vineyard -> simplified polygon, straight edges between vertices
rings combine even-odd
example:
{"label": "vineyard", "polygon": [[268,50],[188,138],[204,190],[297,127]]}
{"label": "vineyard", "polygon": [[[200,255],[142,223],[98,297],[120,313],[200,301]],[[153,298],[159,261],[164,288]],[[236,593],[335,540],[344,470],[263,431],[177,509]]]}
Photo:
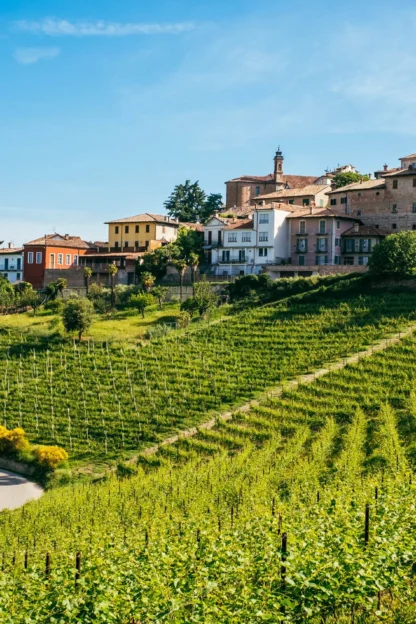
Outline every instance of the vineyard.
{"label": "vineyard", "polygon": [[144,463],[138,476],[127,480],[111,479],[106,483],[77,485],[47,492],[41,500],[0,516],[0,550],[2,557],[0,620],[6,624],[32,622],[88,623],[171,622],[414,622],[414,584],[416,537],[416,494],[412,479],[411,461],[416,451],[411,439],[416,431],[416,337],[409,337],[379,353],[256,406],[247,414],[236,412],[232,421],[162,451],[157,463]]}
{"label": "vineyard", "polygon": [[[82,343],[64,341],[48,342],[30,333],[0,332],[0,411],[5,427],[23,427],[33,442],[51,443],[64,446],[74,461],[130,456],[144,447],[157,443],[173,433],[197,425],[225,409],[238,406],[280,382],[313,370],[325,363],[344,357],[403,327],[416,318],[416,295],[387,295],[383,296],[359,296],[344,302],[326,300],[325,305],[314,303],[281,304],[245,311],[224,322],[217,322],[202,331],[191,331],[184,335],[175,334],[145,346],[133,344],[122,346],[90,341]],[[212,431],[201,444],[209,448],[217,434]],[[229,444],[238,448],[241,442],[237,435]],[[180,448],[180,454],[187,454],[187,448]]]}

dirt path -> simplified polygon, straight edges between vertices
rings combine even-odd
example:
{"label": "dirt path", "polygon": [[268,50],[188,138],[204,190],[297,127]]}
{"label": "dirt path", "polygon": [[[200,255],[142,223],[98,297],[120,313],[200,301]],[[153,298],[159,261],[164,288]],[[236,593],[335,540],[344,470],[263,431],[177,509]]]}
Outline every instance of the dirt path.
{"label": "dirt path", "polygon": [[[295,379],[283,383],[265,390],[258,399],[252,400],[233,410],[224,412],[209,420],[197,426],[183,431],[168,438],[156,445],[143,450],[140,454],[145,456],[155,454],[160,447],[172,444],[183,438],[188,438],[197,435],[200,430],[209,430],[215,427],[218,422],[223,422],[231,420],[234,414],[247,412],[254,406],[258,405],[267,398],[279,397],[284,391],[291,390],[302,384],[312,383],[316,379],[325,375],[333,371],[340,370],[349,364],[355,363],[364,358],[369,357],[375,353],[382,351],[391,346],[412,333],[416,330],[416,324],[412,324],[408,328],[380,341],[376,342],[367,349],[341,359],[333,363],[326,365],[312,373],[302,375]],[[137,456],[128,461],[133,462],[137,460]]]}
{"label": "dirt path", "polygon": [[6,509],[14,509],[21,506],[30,500],[39,498],[43,493],[42,487],[34,483],[15,473],[0,468],[0,511]]}

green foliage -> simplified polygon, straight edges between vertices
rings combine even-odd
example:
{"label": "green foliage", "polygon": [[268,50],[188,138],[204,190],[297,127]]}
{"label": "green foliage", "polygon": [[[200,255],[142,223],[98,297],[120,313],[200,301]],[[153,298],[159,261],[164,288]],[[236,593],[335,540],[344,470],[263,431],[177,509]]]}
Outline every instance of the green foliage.
{"label": "green foliage", "polygon": [[168,325],[164,323],[156,324],[155,326],[148,329],[145,335],[145,338],[151,340],[158,340],[163,338],[171,332],[172,328]]}
{"label": "green foliage", "polygon": [[194,312],[198,312],[201,317],[217,306],[218,302],[218,298],[216,294],[212,292],[210,283],[205,280],[202,280],[194,284],[194,296],[189,298],[181,304],[181,310],[188,311],[192,316]]}
{"label": "green foliage", "polygon": [[23,307],[31,307],[35,315],[42,303],[42,299],[40,295],[36,292],[32,290],[26,290],[22,295],[20,301],[20,305]]}
{"label": "green foliage", "polygon": [[63,297],[63,290],[67,288],[67,280],[64,278],[58,278],[55,283],[57,291],[61,293],[61,297]]}
{"label": "green foliage", "polygon": [[405,277],[415,273],[416,265],[416,232],[410,231],[404,231],[388,236],[374,248],[369,264],[371,273],[375,275],[389,275],[399,277]]}
{"label": "green foliage", "polygon": [[146,317],[145,316],[145,312],[146,308],[154,304],[155,300],[152,294],[146,293],[139,293],[131,296],[131,302],[134,307],[142,314],[142,318]]}
{"label": "green foliage", "polygon": [[168,288],[161,285],[159,285],[152,288],[151,294],[157,299],[159,304],[159,308],[162,309],[162,305],[164,301],[169,290]]}
{"label": "green foliage", "polygon": [[179,227],[177,238],[173,243],[168,246],[170,250],[171,257],[173,260],[178,259],[182,260],[189,264],[193,262],[197,263],[198,259],[200,259],[203,253],[202,247],[203,245],[203,236],[194,230],[183,227]]}
{"label": "green foliage", "polygon": [[21,295],[28,291],[33,290],[32,284],[28,282],[22,281],[19,282],[13,285],[15,292]]}
{"label": "green foliage", "polygon": [[62,313],[62,317],[64,328],[68,333],[77,332],[80,341],[83,333],[88,330],[93,320],[94,314],[94,309],[92,304],[87,298],[82,298],[78,299],[69,299],[65,304]]}
{"label": "green foliage", "polygon": [[334,175],[333,181],[336,188],[340,188],[350,184],[355,183],[362,181],[366,181],[371,178],[367,175],[363,175],[359,173],[353,172],[345,172]]}
{"label": "green foliage", "polygon": [[145,253],[141,263],[137,261],[136,266],[136,275],[140,276],[144,272],[148,272],[155,276],[156,279],[161,279],[166,274],[166,270],[171,258],[171,245],[167,245],[156,249],[154,251]]}
{"label": "green foliage", "polygon": [[165,201],[164,205],[170,217],[175,218],[182,222],[204,222],[218,210],[220,210],[222,203],[222,198],[221,194],[211,194],[207,197],[204,191],[200,187],[198,182],[192,183],[187,179],[184,184],[177,185],[167,201]]}
{"label": "green foliage", "polygon": [[152,273],[146,271],[141,273],[140,278],[141,283],[145,290],[148,291],[153,287],[155,282],[155,278],[152,274]]}

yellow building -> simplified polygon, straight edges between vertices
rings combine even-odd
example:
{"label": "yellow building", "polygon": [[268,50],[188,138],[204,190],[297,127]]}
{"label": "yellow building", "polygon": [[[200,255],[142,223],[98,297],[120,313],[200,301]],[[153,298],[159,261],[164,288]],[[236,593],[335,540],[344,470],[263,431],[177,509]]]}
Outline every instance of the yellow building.
{"label": "yellow building", "polygon": [[130,217],[118,219],[107,223],[109,227],[108,238],[109,251],[138,251],[151,250],[160,246],[164,243],[169,243],[176,239],[180,223],[168,216],[146,213]]}

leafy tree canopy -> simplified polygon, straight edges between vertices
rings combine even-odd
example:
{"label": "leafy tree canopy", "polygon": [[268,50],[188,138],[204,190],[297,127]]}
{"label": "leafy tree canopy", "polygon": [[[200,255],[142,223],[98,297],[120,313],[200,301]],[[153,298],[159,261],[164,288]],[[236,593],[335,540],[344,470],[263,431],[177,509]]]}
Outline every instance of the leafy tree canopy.
{"label": "leafy tree canopy", "polygon": [[196,255],[200,258],[203,254],[203,238],[199,232],[185,227],[181,227],[178,232],[177,239],[169,246],[172,259],[181,259],[185,260],[187,264],[190,264],[192,258]]}
{"label": "leafy tree canopy", "polygon": [[410,231],[404,231],[387,237],[375,247],[369,262],[370,272],[376,275],[393,275],[398,277],[402,277],[414,274],[416,267],[416,232]]}
{"label": "leafy tree canopy", "polygon": [[77,332],[80,340],[82,335],[90,326],[92,322],[94,314],[94,309],[90,300],[85,298],[80,298],[78,299],[70,299],[65,303],[62,314],[62,318],[65,330],[68,332]]}
{"label": "leafy tree canopy", "polygon": [[359,173],[355,172],[344,172],[334,175],[333,179],[336,188],[340,188],[347,185],[361,181],[366,181],[371,178],[367,175],[363,175]]}
{"label": "leafy tree canopy", "polygon": [[164,205],[169,216],[179,220],[181,222],[205,222],[213,213],[221,208],[222,202],[222,198],[221,194],[211,194],[207,196],[200,186],[198,180],[192,184],[190,180],[186,180],[184,184],[177,185],[169,198],[165,201]]}

